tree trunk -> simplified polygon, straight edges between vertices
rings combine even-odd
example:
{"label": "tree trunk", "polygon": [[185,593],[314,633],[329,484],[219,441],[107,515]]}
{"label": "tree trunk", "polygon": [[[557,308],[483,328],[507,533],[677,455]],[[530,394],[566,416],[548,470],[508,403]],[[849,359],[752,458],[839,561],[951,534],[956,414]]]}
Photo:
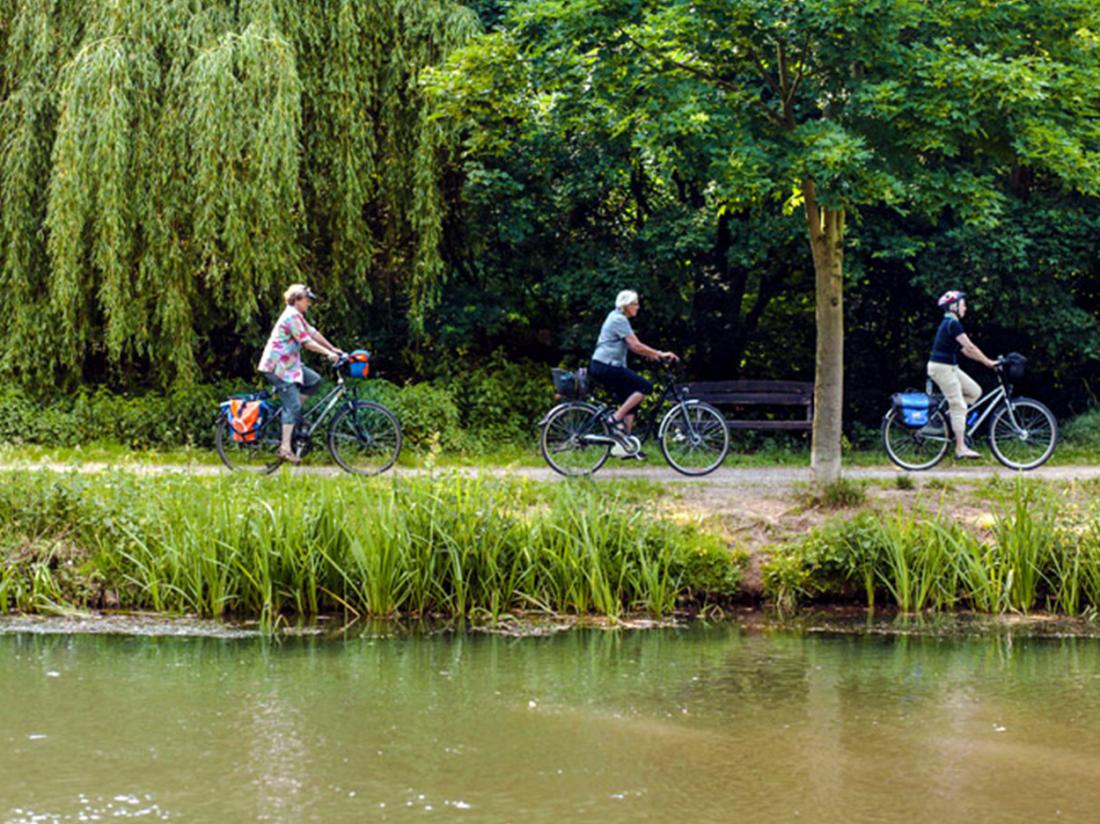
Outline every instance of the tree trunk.
{"label": "tree trunk", "polygon": [[843,248],[845,221],[844,210],[818,206],[814,181],[808,179],[803,182],[804,202],[815,273],[816,359],[811,461],[813,483],[820,485],[834,482],[840,478],[843,410]]}

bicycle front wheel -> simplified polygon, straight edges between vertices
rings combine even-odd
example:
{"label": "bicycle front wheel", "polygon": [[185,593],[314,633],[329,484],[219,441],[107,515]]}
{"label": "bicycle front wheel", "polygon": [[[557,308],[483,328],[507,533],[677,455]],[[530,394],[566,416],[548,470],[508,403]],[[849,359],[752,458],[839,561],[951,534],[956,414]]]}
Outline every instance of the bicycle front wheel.
{"label": "bicycle front wheel", "polygon": [[1058,425],[1052,412],[1041,402],[1026,398],[1015,398],[1001,405],[992,418],[989,431],[990,443],[994,455],[1004,465],[1015,470],[1028,470],[1036,468],[1048,460],[1056,448],[1058,437]]}
{"label": "bicycle front wheel", "polygon": [[605,422],[599,418],[597,407],[583,402],[561,404],[547,416],[540,435],[540,447],[543,457],[553,470],[564,476],[581,476],[593,474],[607,461],[612,444],[607,441],[590,441],[587,436],[596,436],[606,439],[610,436]]}
{"label": "bicycle front wheel", "polygon": [[682,402],[675,405],[665,417],[658,431],[661,451],[669,465],[680,473],[691,476],[701,476],[711,473],[721,465],[729,451],[729,432],[724,418],[718,410],[709,404],[698,402]]}
{"label": "bicycle front wheel", "polygon": [[235,440],[233,432],[224,416],[220,415],[215,428],[215,447],[220,458],[227,468],[234,471],[243,471],[259,474],[269,474],[275,471],[283,461],[278,455],[281,442],[281,422],[278,414],[273,414],[262,426],[256,438],[249,442]]}
{"label": "bicycle front wheel", "polygon": [[893,408],[884,417],[882,428],[883,445],[891,461],[901,468],[912,471],[919,471],[929,469],[941,461],[948,450],[950,439],[946,420],[940,411],[932,412],[927,423],[921,427],[910,427],[905,425]]}
{"label": "bicycle front wheel", "polygon": [[349,473],[364,475],[376,475],[388,470],[397,461],[402,445],[402,435],[399,421],[392,411],[380,404],[367,401],[355,401],[337,413],[329,426],[327,444],[330,453],[338,465]]}

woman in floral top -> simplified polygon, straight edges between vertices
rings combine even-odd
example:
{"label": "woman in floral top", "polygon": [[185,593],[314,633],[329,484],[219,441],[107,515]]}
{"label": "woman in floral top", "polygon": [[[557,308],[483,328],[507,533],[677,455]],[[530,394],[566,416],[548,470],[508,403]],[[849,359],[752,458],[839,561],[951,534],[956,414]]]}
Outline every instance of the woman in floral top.
{"label": "woman in floral top", "polygon": [[302,364],[300,351],[303,347],[327,356],[334,363],[346,354],[332,345],[306,320],[305,315],[316,296],[305,284],[293,284],[283,293],[287,306],[273,328],[257,368],[282,399],[282,442],[278,453],[281,458],[295,464],[301,460],[292,450],[292,437],[294,426],[300,417],[303,396],[307,397],[321,380],[320,374]]}

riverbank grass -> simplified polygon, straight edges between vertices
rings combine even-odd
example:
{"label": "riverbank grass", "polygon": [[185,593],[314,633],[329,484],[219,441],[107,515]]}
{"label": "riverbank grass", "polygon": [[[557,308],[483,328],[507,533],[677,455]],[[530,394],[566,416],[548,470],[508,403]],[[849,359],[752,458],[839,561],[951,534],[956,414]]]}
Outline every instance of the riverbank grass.
{"label": "riverbank grass", "polygon": [[0,489],[0,610],[45,611],[109,606],[216,617],[253,617],[269,623],[280,617],[343,613],[353,616],[434,615],[496,619],[506,612],[531,611],[555,614],[597,614],[615,618],[636,610],[663,617],[680,607],[731,598],[738,590],[739,560],[716,535],[690,524],[676,523],[651,514],[646,502],[654,496],[648,484],[617,484],[614,491],[589,484],[549,484],[458,475],[374,480],[296,477],[137,477],[123,473],[101,475],[6,473]]}
{"label": "riverbank grass", "polygon": [[1071,615],[1094,614],[1100,607],[1100,506],[1093,495],[1084,495],[1085,504],[1040,482],[1018,479],[1013,482],[987,481],[977,493],[993,510],[966,525],[941,508],[933,511],[921,505],[907,511],[899,507],[892,513],[868,511],[832,519],[814,529],[804,538],[774,547],[762,566],[765,592],[779,606],[787,610],[801,602],[862,600],[869,608],[883,602],[903,611],[966,609],[985,613],[1028,612],[1039,609]]}

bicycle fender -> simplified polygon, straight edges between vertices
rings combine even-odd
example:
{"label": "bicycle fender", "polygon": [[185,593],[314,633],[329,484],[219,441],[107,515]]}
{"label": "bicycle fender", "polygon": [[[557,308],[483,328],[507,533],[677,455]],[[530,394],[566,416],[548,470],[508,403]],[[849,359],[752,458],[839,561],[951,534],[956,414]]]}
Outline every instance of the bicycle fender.
{"label": "bicycle fender", "polygon": [[557,404],[550,408],[536,425],[537,428],[544,428],[551,416],[563,407],[581,404],[591,411],[595,411],[596,407],[586,402],[573,400],[571,401],[564,401]]}
{"label": "bicycle fender", "polygon": [[693,399],[679,402],[666,414],[662,420],[657,433],[657,438],[662,438],[671,422],[675,411],[681,405],[689,408],[703,403],[703,401],[697,399]]}

